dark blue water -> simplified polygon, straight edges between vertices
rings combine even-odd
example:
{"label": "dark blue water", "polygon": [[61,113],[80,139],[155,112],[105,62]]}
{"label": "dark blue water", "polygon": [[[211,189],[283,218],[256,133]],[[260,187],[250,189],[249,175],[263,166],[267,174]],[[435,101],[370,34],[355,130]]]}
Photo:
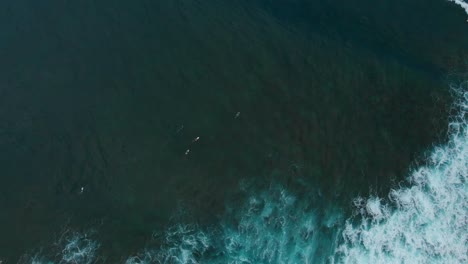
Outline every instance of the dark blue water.
{"label": "dark blue water", "polygon": [[[403,186],[420,186],[422,191],[409,195],[425,206],[414,210],[429,213],[448,206],[439,203],[446,193],[423,198],[427,187],[411,175],[424,165],[432,169],[427,178],[447,172],[431,159],[436,146],[446,146],[443,164],[466,177],[464,166],[446,161],[453,157],[466,164],[463,141],[465,128],[463,103],[468,55],[468,29],[463,4],[444,0],[410,1],[314,1],[310,0],[238,1],[55,1],[5,0],[0,3],[0,261],[7,263],[180,263],[292,263],[410,261],[408,256],[432,256],[411,261],[462,262],[466,259],[466,221],[455,226],[431,220],[436,226],[430,230],[453,230],[461,249],[445,250],[443,242],[430,242],[404,253],[388,241],[362,239],[362,231],[350,232],[362,222],[353,201],[373,226],[370,235],[382,224],[384,230],[393,223],[406,223],[404,219],[394,220],[392,208],[401,209],[407,204],[381,201]],[[432,190],[451,189],[459,198],[446,203],[461,206],[443,212],[448,219],[458,210],[466,213],[466,178],[453,177],[454,186],[436,185],[443,180],[430,180]],[[453,123],[462,131],[453,133]],[[371,249],[368,243],[384,246]]]}

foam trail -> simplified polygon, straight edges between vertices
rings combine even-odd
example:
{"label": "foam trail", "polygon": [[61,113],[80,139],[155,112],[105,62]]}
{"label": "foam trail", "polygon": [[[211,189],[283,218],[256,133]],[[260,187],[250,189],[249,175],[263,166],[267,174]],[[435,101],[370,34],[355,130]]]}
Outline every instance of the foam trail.
{"label": "foam trail", "polygon": [[332,206],[327,206],[323,209],[316,206],[319,197],[316,192],[311,192],[305,197],[298,197],[278,185],[265,190],[256,192],[250,195],[243,207],[235,208],[221,221],[220,225],[209,231],[201,230],[195,226],[177,225],[164,233],[165,245],[157,249],[146,249],[142,253],[127,260],[126,264],[163,263],[185,264],[206,263],[223,263],[236,264],[259,263],[317,263],[324,262],[334,251],[333,243],[338,236],[340,227],[344,222],[341,210]]}
{"label": "foam trail", "polygon": [[[407,187],[402,187],[392,190],[387,198],[373,197],[355,199],[356,215],[346,221],[342,210],[324,200],[320,191],[309,186],[302,186],[303,191],[294,192],[279,185],[272,184],[266,189],[243,187],[247,198],[243,206],[229,208],[219,224],[208,229],[192,225],[177,224],[163,232],[159,238],[160,246],[146,248],[139,254],[127,259],[126,264],[163,263],[177,264],[218,263],[240,264],[257,263],[282,263],[287,264],[306,263],[468,263],[468,82],[464,82],[459,89],[455,90],[457,114],[449,124],[449,138],[447,144],[435,147],[428,158],[426,165],[414,170],[408,179]],[[99,245],[89,234],[66,233],[58,243],[58,247],[49,258],[36,256],[23,263],[94,263]]]}
{"label": "foam trail", "polygon": [[26,255],[22,256],[18,263],[30,264],[56,264],[54,263],[63,264],[90,264],[95,262],[100,244],[96,241],[90,238],[88,234],[84,233],[71,233],[65,232],[60,240],[56,242],[50,250],[48,256],[42,255],[41,252],[37,253],[32,256]]}
{"label": "foam trail", "polygon": [[68,240],[64,247],[62,251],[62,258],[61,263],[79,263],[88,264],[93,263],[96,256],[96,252],[100,245],[95,241],[88,238],[87,235],[76,234]]}
{"label": "foam trail", "polygon": [[452,2],[453,2],[463,8],[468,15],[468,3],[464,2],[466,1],[460,0],[448,0]]}
{"label": "foam trail", "polygon": [[128,264],[162,263],[181,264],[192,264],[199,263],[198,261],[199,257],[204,255],[213,245],[210,236],[205,232],[201,230],[195,225],[190,225],[178,224],[167,230],[163,235],[165,238],[165,243],[160,249],[147,249],[139,255],[128,258],[125,263]]}
{"label": "foam trail", "polygon": [[458,113],[449,124],[449,140],[446,145],[435,147],[428,158],[426,166],[419,167],[410,176],[406,187],[402,187],[392,190],[387,198],[374,197],[354,199],[357,216],[344,222],[342,210],[325,202],[318,191],[308,187],[306,192],[292,192],[279,185],[273,185],[263,191],[256,189],[250,190],[246,203],[241,207],[228,208],[229,213],[222,219],[220,225],[208,232],[193,226],[178,225],[165,232],[166,245],[157,249],[147,249],[138,256],[129,258],[126,264],[161,263],[194,264],[199,263],[228,263],[232,264],[263,263],[424,263],[468,263],[468,141],[468,82],[456,92],[459,99],[456,104]]}
{"label": "foam trail", "polygon": [[343,232],[344,243],[337,248],[335,262],[340,263],[468,263],[468,128],[468,83],[464,83],[460,89],[456,90],[458,100],[458,114],[449,125],[449,142],[444,146],[436,147],[429,158],[426,165],[415,170],[409,178],[410,187],[402,187],[391,191],[387,199],[372,197],[367,199],[357,198],[355,202],[359,216],[357,223],[348,219]]}
{"label": "foam trail", "polygon": [[339,226],[343,224],[341,210],[332,206],[320,207],[320,197],[315,195],[313,191],[304,197],[295,195],[280,186],[276,186],[251,197],[248,203],[240,213],[242,216],[237,226],[223,226],[225,263],[315,263],[326,260],[333,251],[333,238],[339,233]]}

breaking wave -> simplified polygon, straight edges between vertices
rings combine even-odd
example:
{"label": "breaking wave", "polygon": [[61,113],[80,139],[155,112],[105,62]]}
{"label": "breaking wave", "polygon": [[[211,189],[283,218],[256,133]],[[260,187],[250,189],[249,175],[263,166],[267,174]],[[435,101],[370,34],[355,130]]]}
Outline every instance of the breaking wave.
{"label": "breaking wave", "polygon": [[449,124],[449,141],[444,145],[436,146],[428,156],[425,166],[421,166],[412,172],[404,186],[392,190],[387,197],[356,198],[353,202],[355,206],[355,215],[344,221],[342,209],[329,205],[320,207],[320,192],[312,191],[303,197],[296,196],[280,186],[271,187],[267,190],[250,196],[243,208],[225,218],[218,231],[206,232],[195,227],[179,226],[166,232],[167,246],[153,251],[147,250],[140,256],[130,258],[127,263],[321,263],[329,262],[334,263],[468,263],[468,157],[468,83],[464,83],[460,88],[454,90],[458,99],[455,105],[457,113]]}
{"label": "breaking wave", "polygon": [[347,221],[343,233],[344,243],[336,251],[340,255],[337,262],[354,263],[468,263],[468,255],[468,127],[467,117],[468,109],[468,83],[463,83],[464,87],[456,90],[459,100],[456,104],[458,112],[449,125],[449,140],[446,145],[435,147],[427,161],[427,165],[416,169],[408,179],[409,187],[403,187],[392,190],[387,198],[371,197],[367,199],[359,198],[354,200],[359,216],[358,224],[353,224],[351,219]]}
{"label": "breaking wave", "polygon": [[[372,196],[367,198],[357,197],[353,202],[355,207],[353,216],[345,216],[344,210],[325,200],[319,190],[311,188],[300,194],[274,184],[262,191],[251,187],[244,187],[244,193],[248,198],[242,207],[227,208],[227,212],[218,225],[211,228],[203,228],[193,224],[177,224],[160,234],[153,235],[162,244],[144,249],[139,254],[127,258],[126,264],[162,263],[180,264],[217,263],[245,264],[253,263],[468,263],[468,257],[468,98],[468,82],[464,82],[458,89],[453,89],[458,99],[455,104],[456,112],[449,125],[448,141],[445,145],[435,146],[425,162],[411,173],[406,182],[391,191],[387,197]],[[23,258],[22,263],[92,263],[96,261],[99,245],[89,234],[66,233],[55,246],[56,254],[48,258],[40,254]]]}

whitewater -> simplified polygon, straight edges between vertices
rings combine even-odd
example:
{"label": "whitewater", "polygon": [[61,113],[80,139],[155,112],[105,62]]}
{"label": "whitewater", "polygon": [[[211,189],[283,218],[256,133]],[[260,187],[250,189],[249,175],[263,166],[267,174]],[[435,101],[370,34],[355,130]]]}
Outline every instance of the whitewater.
{"label": "whitewater", "polygon": [[[300,195],[274,184],[262,191],[252,190],[244,185],[245,194],[250,196],[242,208],[227,208],[228,213],[215,228],[201,228],[194,224],[176,224],[161,234],[155,234],[155,238],[165,241],[162,246],[144,248],[139,254],[126,258],[126,264],[161,263],[187,264],[204,263],[409,263],[468,263],[468,81],[452,89],[455,99],[454,113],[449,124],[448,139],[445,144],[433,147],[424,164],[415,169],[401,186],[390,191],[387,197],[358,197],[353,201],[354,215],[345,217],[342,209],[329,203],[325,205],[319,190],[311,189],[305,194]],[[93,232],[83,233],[66,232],[55,245],[55,252],[52,258],[39,253],[24,255],[20,263],[95,263],[99,254],[99,242],[93,238]]]}
{"label": "whitewater", "polygon": [[455,104],[458,112],[449,125],[449,140],[446,145],[435,147],[427,160],[427,164],[415,170],[408,179],[410,186],[392,190],[387,198],[372,197],[368,199],[356,198],[355,203],[361,219],[360,223],[356,227],[349,219],[343,232],[345,243],[338,247],[337,252],[343,254],[337,258],[338,262],[353,263],[468,263],[468,257],[468,147],[468,125],[467,121],[468,101],[468,83],[464,83],[462,88],[454,90],[460,99]]}
{"label": "whitewater", "polygon": [[[349,203],[354,207],[352,216],[346,216],[343,209],[324,201],[319,189],[312,188],[305,194],[300,195],[280,185],[272,184],[269,188],[259,191],[242,186],[248,201],[239,208],[227,208],[228,212],[216,227],[203,228],[191,223],[175,225],[153,236],[164,242],[161,246],[144,248],[137,254],[122,261],[127,264],[160,263],[188,264],[205,263],[292,263],[468,263],[468,80],[452,88],[455,100],[445,143],[432,148],[422,165],[412,170],[406,180],[384,197],[373,196],[356,198]],[[42,250],[26,254],[20,259],[19,263],[71,263],[90,264],[102,260],[99,254],[100,245],[96,233],[94,230],[87,232],[66,231],[50,249],[51,253],[46,253]],[[468,4],[461,0],[448,0],[460,6],[468,13]]]}
{"label": "whitewater", "polygon": [[308,196],[299,198],[280,186],[274,186],[265,191],[252,195],[245,206],[238,213],[241,217],[236,227],[223,222],[219,231],[202,230],[190,225],[179,225],[165,232],[167,245],[161,248],[145,250],[141,255],[129,258],[126,264],[137,263],[335,263],[468,263],[468,256],[468,82],[453,89],[456,100],[454,107],[457,114],[452,117],[448,131],[448,141],[445,145],[435,146],[423,166],[416,168],[401,187],[393,189],[387,197],[359,197],[354,200],[355,215],[343,222],[343,211],[331,205],[319,209],[320,193],[312,189]]}
{"label": "whitewater", "polygon": [[458,5],[465,10],[465,11],[468,15],[468,3],[467,3],[463,0],[450,0],[448,1],[453,2]]}

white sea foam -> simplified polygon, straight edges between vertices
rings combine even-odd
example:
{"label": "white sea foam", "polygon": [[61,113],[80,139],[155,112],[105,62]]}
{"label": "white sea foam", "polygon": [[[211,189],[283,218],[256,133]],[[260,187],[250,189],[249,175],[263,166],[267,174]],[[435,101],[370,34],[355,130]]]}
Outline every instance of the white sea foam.
{"label": "white sea foam", "polygon": [[204,232],[194,227],[180,225],[168,230],[165,235],[167,244],[156,250],[147,250],[139,256],[128,259],[127,264],[162,263],[194,264],[199,263],[230,263],[234,264],[261,263],[451,263],[468,263],[468,257],[468,114],[468,82],[456,92],[460,99],[456,105],[458,113],[449,124],[449,143],[434,148],[425,165],[414,170],[408,179],[407,187],[402,187],[392,190],[386,198],[374,197],[365,198],[359,197],[353,201],[356,208],[357,216],[345,222],[341,210],[331,205],[322,206],[321,195],[311,189],[309,194],[298,196],[277,185],[263,191],[253,191],[242,208],[233,208],[231,214],[223,219],[215,232]]}
{"label": "white sea foam", "polygon": [[98,242],[90,238],[88,234],[75,232],[71,233],[66,231],[58,241],[54,243],[48,255],[49,256],[42,255],[40,251],[32,256],[24,255],[19,261],[19,263],[32,264],[52,264],[56,263],[63,264],[90,264],[95,262],[97,255],[97,251],[100,245]]}
{"label": "white sea foam", "polygon": [[427,161],[427,165],[417,169],[409,176],[409,187],[404,187],[392,190],[388,198],[384,199],[373,197],[364,202],[362,198],[356,199],[355,204],[360,215],[360,219],[358,224],[347,221],[343,233],[344,243],[338,247],[335,262],[340,263],[468,263],[468,118],[468,83],[464,83],[461,88],[456,90],[460,99],[457,104],[458,115],[454,117],[449,126],[449,140],[446,145],[435,147]]}
{"label": "white sea foam", "polygon": [[240,212],[242,216],[237,226],[226,226],[222,229],[225,243],[224,258],[226,263],[316,263],[319,259],[324,260],[333,252],[331,247],[324,247],[324,245],[332,245],[332,239],[338,232],[342,217],[341,211],[331,206],[320,208],[317,198],[311,190],[311,195],[300,199],[284,189],[278,186],[253,196],[246,207]]}
{"label": "white sea foam", "polygon": [[167,244],[158,249],[147,249],[141,254],[128,259],[126,264],[161,263],[194,264],[199,263],[228,263],[232,264],[263,263],[316,263],[320,259],[324,262],[333,251],[333,242],[339,233],[339,226],[343,223],[342,212],[331,206],[319,209],[318,206],[311,206],[317,196],[312,193],[305,199],[299,199],[291,193],[279,186],[275,186],[263,191],[252,194],[243,207],[233,209],[232,215],[225,217],[221,224],[211,232],[204,232],[192,226],[179,225],[166,231],[165,236]]}
{"label": "white sea foam", "polygon": [[[345,221],[342,210],[330,204],[325,204],[318,190],[309,189],[307,193],[299,195],[275,184],[263,191],[256,190],[246,191],[248,198],[244,206],[233,208],[221,221],[219,225],[208,230],[192,225],[177,224],[160,235],[163,245],[143,250],[139,255],[128,258],[125,264],[168,263],[178,264],[219,263],[241,264],[254,263],[404,263],[468,263],[468,82],[456,90],[458,101],[455,105],[458,114],[451,119],[448,132],[449,138],[445,145],[435,146],[425,165],[415,169],[408,178],[407,186],[394,189],[384,198],[373,196],[368,198],[358,197],[353,201],[357,215]],[[85,235],[73,234],[59,240],[60,249],[55,258],[55,263],[94,263],[99,244]],[[24,263],[53,263],[45,258],[37,256]]]}
{"label": "white sea foam", "polygon": [[99,247],[99,243],[89,238],[88,238],[86,234],[81,234],[77,233],[70,237],[66,239],[66,243],[61,253],[62,258],[60,263],[72,263],[89,264],[94,262],[96,255],[97,250]]}
{"label": "white sea foam", "polygon": [[453,2],[463,8],[468,15],[468,3],[462,0],[447,0]]}
{"label": "white sea foam", "polygon": [[133,256],[127,259],[126,264],[164,263],[179,264],[192,264],[199,263],[199,258],[205,254],[207,250],[211,248],[213,245],[211,238],[209,234],[201,230],[194,225],[177,224],[164,232],[163,236],[165,243],[161,248],[153,249],[147,249],[137,256]]}

